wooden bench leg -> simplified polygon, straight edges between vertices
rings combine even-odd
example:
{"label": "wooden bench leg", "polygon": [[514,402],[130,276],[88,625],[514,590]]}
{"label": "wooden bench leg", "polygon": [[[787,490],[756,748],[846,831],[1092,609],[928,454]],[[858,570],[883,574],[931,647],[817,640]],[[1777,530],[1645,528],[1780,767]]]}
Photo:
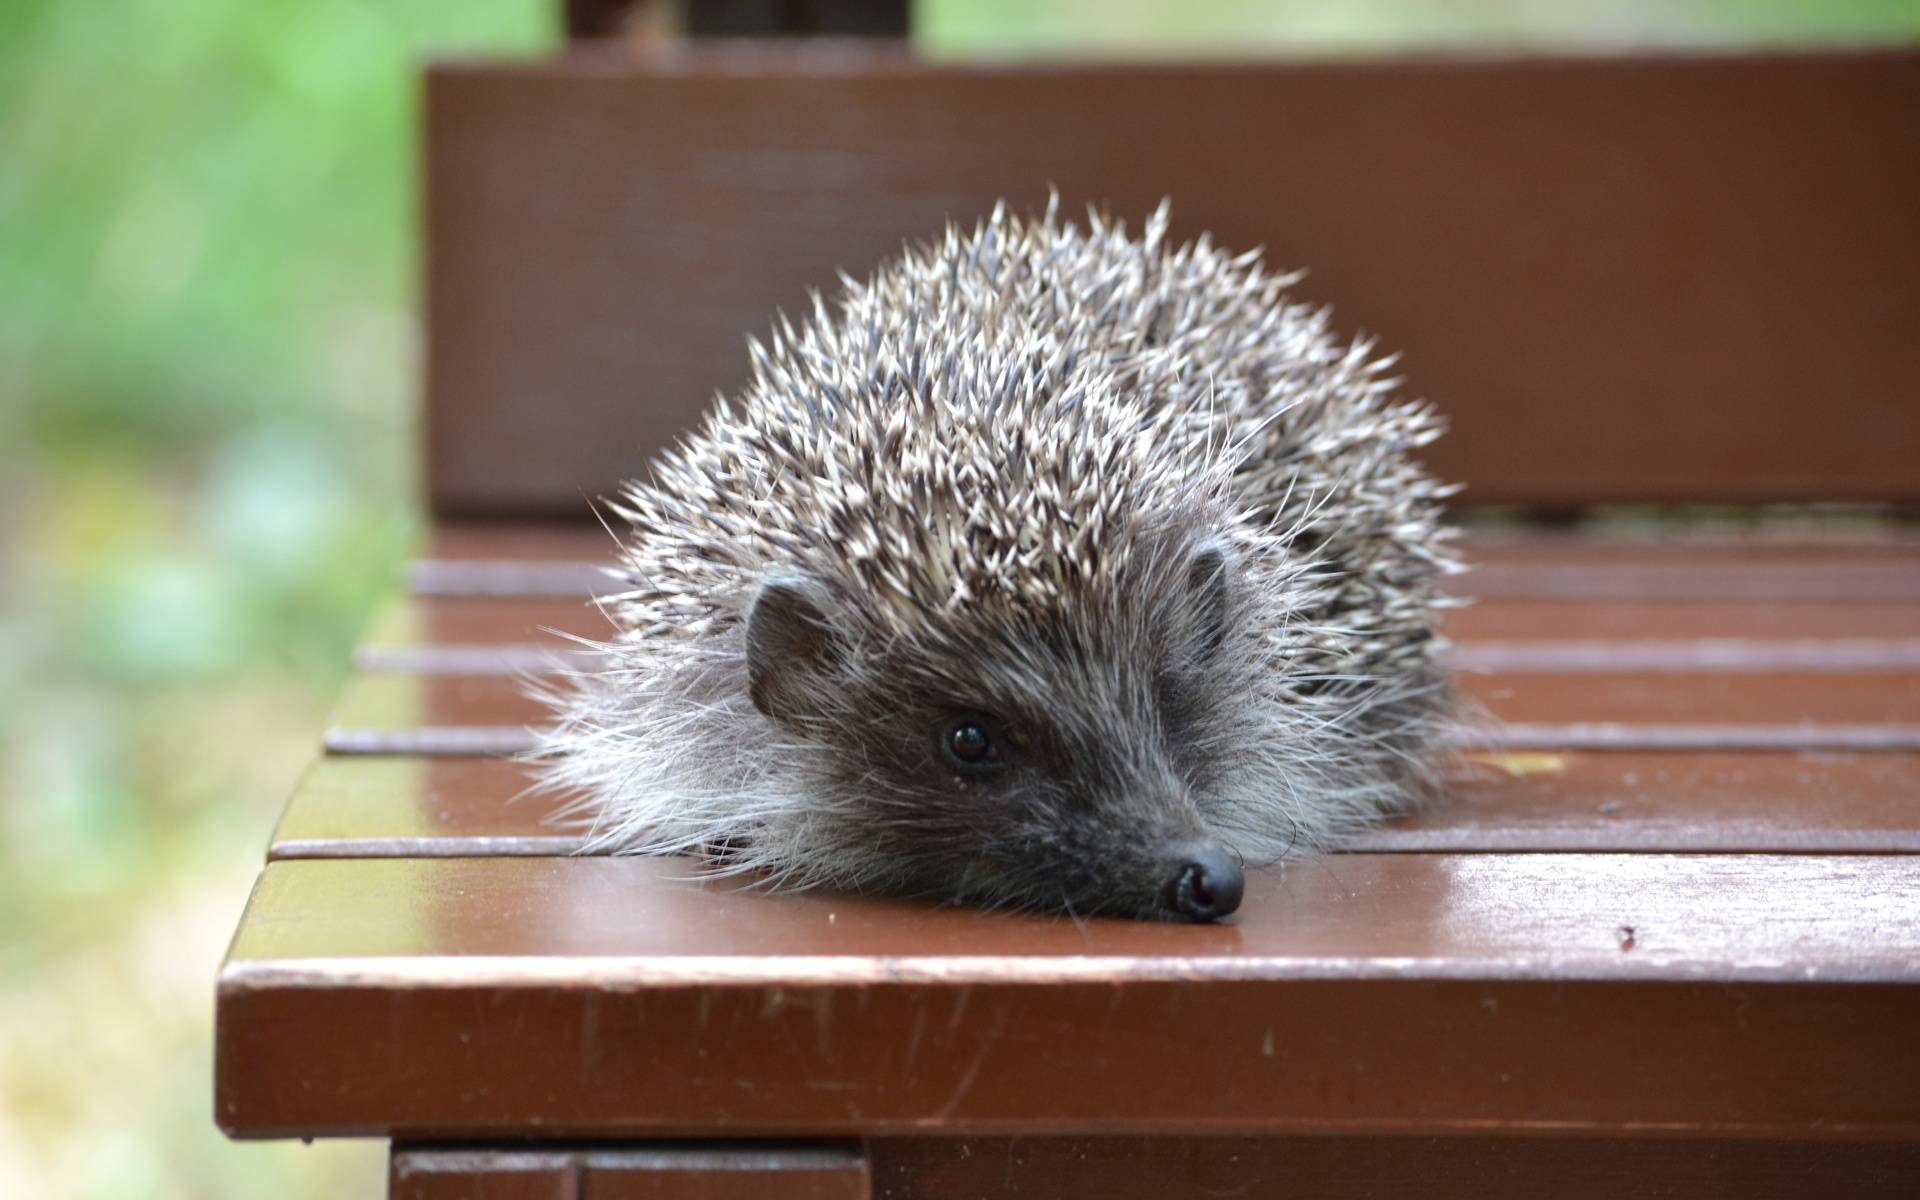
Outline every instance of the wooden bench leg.
{"label": "wooden bench leg", "polygon": [[392,1152],[389,1181],[390,1200],[869,1200],[871,1193],[866,1157],[856,1142],[738,1142],[620,1143],[593,1145],[410,1144],[395,1142]]}

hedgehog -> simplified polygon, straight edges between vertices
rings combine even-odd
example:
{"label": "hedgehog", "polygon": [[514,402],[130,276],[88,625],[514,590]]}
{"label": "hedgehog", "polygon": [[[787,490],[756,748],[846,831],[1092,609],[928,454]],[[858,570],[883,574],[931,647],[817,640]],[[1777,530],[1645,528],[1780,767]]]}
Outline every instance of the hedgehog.
{"label": "hedgehog", "polygon": [[775,888],[826,887],[1014,909],[1204,923],[1237,909],[1246,867],[1322,849],[1429,794],[1451,710],[1435,632],[1440,575],[1456,570],[1439,516],[1448,489],[1410,457],[1444,427],[1430,405],[1401,401],[1370,341],[1336,339],[1328,312],[1287,298],[1296,279],[1200,239],[1170,246],[1164,202],[1133,239],[1124,224],[1090,208],[1085,228],[1059,218],[1057,196],[1043,216],[1016,217],[1003,202],[979,225],[906,248],[863,283],[843,275],[835,306],[813,293],[810,319],[777,318],[767,344],[750,338],[751,381],[607,506],[630,527],[599,663],[548,693],[558,718],[536,753],[549,784],[578,796],[568,815],[592,821],[591,849],[692,855]]}

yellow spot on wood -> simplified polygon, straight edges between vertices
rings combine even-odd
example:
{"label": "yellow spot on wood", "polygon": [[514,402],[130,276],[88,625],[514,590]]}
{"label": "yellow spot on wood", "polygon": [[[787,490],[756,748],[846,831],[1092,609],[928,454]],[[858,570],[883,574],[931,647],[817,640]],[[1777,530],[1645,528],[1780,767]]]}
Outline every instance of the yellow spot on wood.
{"label": "yellow spot on wood", "polygon": [[1498,753],[1490,752],[1468,756],[1469,760],[1497,768],[1514,777],[1520,777],[1537,774],[1554,774],[1562,772],[1566,765],[1565,755],[1546,752],[1530,752]]}

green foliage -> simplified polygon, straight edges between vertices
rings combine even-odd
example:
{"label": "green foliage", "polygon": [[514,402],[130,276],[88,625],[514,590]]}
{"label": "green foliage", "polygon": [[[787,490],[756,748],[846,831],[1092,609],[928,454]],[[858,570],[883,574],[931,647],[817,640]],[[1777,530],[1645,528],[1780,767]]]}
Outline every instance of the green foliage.
{"label": "green foliage", "polygon": [[209,984],[277,808],[305,762],[365,611],[392,580],[414,534],[411,432],[414,380],[412,172],[416,60],[434,49],[538,50],[553,40],[550,0],[125,0],[14,0],[0,7],[0,727],[0,1195],[117,1197],[373,1194],[379,1152],[228,1145],[210,1123]]}
{"label": "green foliage", "polygon": [[933,57],[1090,55],[1243,57],[1264,54],[1338,56],[1431,51],[1514,51],[1590,53],[1629,47],[1731,47],[1908,43],[1920,38],[1920,3],[1915,0],[1351,0],[915,0],[916,38]]}

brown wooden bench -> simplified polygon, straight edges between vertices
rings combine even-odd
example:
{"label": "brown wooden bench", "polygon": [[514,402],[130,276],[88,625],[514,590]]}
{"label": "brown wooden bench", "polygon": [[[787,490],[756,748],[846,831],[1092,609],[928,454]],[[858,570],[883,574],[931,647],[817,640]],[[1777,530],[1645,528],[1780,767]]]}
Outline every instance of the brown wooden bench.
{"label": "brown wooden bench", "polygon": [[685,860],[587,856],[509,755],[545,715],[520,682],[605,624],[588,602],[613,542],[582,516],[746,369],[741,338],[818,286],[993,203],[1102,202],[1135,221],[1171,193],[1177,228],[1314,270],[1298,291],[1405,351],[1408,391],[1435,399],[1456,426],[1431,459],[1476,501],[1556,513],[1612,502],[1920,501],[1920,55],[1888,54],[1208,67],[924,67],[895,47],[842,43],[627,47],[609,42],[535,66],[442,65],[427,76],[429,486],[439,522],[408,589],[371,627],[319,757],[289,805],[219,981],[217,1118],[235,1137],[392,1137],[395,1197],[664,1197],[1913,1195],[1920,1174],[1920,542],[1910,526],[1802,514],[1814,531],[1645,540],[1533,525],[1474,533],[1449,632],[1465,689],[1512,726],[1437,806],[1326,855],[1256,874],[1238,918],[1206,928],[1016,916],[822,893],[783,896],[701,881]]}

